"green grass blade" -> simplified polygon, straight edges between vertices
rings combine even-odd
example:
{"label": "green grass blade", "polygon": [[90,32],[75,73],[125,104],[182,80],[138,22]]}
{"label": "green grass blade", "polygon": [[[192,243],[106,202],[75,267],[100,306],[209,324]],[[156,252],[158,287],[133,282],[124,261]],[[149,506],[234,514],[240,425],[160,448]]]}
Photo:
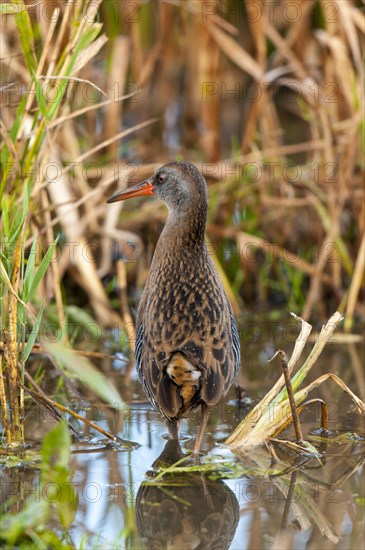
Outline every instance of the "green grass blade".
{"label": "green grass blade", "polygon": [[[4,144],[1,150],[0,156],[2,171],[2,176],[0,190],[0,196],[2,196],[8,182],[10,171],[14,165],[14,160],[11,155],[5,143]],[[15,143],[15,139],[22,120],[23,119],[27,96],[26,93],[20,101],[19,105],[17,109],[15,119],[9,134],[10,139]]]}
{"label": "green grass blade", "polygon": [[110,380],[107,379],[101,372],[97,370],[91,362],[85,357],[78,355],[67,347],[61,342],[51,342],[43,340],[42,346],[59,364],[63,365],[70,372],[76,375],[83,385],[90,389],[103,400],[119,410],[123,410],[127,411],[127,406]]}
{"label": "green grass blade", "polygon": [[2,236],[6,239],[8,238],[9,232],[9,202],[8,198],[4,194],[1,205],[2,207],[2,218],[4,235]]}
{"label": "green grass blade", "polygon": [[22,8],[21,11],[15,13],[15,19],[17,27],[19,32],[21,45],[25,60],[28,68],[31,74],[36,72],[37,63],[37,59],[35,53],[34,41],[34,37],[31,23],[30,18],[23,1],[21,0],[13,0],[13,4],[14,4]]}
{"label": "green grass blade", "polygon": [[41,112],[45,119],[48,121],[49,119],[48,107],[44,97],[42,85],[40,84],[35,75],[34,74],[35,91],[36,95],[36,99]]}
{"label": "green grass blade", "polygon": [[16,0],[13,1],[15,2],[9,3],[4,3],[0,4],[0,14],[3,15],[13,15],[17,13],[19,13],[25,10],[25,6],[19,5],[16,4]]}
{"label": "green grass blade", "polygon": [[30,288],[31,282],[34,277],[37,246],[38,235],[36,231],[34,239],[27,261],[26,269],[25,271],[23,285],[23,291],[24,295],[28,295]]}
{"label": "green grass blade", "polygon": [[[67,68],[64,75],[68,78],[71,74],[74,66],[79,55],[84,49],[88,47],[97,36],[100,32],[99,24],[97,27],[93,26],[87,29],[82,35],[76,45],[75,50],[72,55],[69,63]],[[60,104],[62,100],[69,81],[60,79],[59,84],[58,83],[59,89],[57,95],[57,101],[54,101],[50,106],[48,113],[48,120],[52,119],[58,110]]]}
{"label": "green grass blade", "polygon": [[38,314],[31,333],[29,336],[28,340],[23,352],[23,362],[26,362],[30,354],[36,339],[38,335],[45,305],[45,301],[43,303]]}
{"label": "green grass blade", "polygon": [[47,251],[42,260],[36,272],[27,295],[22,296],[22,299],[26,302],[30,302],[34,297],[34,295],[52,259],[53,253],[58,241],[58,237],[50,246]]}
{"label": "green grass blade", "polygon": [[2,259],[0,257],[0,277],[4,284],[10,289],[12,289],[11,281],[8,274],[7,270],[3,263]]}

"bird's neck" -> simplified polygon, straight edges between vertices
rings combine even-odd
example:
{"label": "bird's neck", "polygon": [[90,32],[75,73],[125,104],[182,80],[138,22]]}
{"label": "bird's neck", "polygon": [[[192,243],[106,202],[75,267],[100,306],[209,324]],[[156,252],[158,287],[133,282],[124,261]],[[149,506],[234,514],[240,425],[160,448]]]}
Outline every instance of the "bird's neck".
{"label": "bird's neck", "polygon": [[183,255],[195,254],[205,249],[205,233],[207,217],[207,205],[196,204],[191,206],[185,210],[169,210],[167,221],[161,235],[155,252],[176,256]]}
{"label": "bird's neck", "polygon": [[167,280],[180,280],[185,277],[192,278],[198,270],[201,276],[203,271],[209,264],[209,260],[208,251],[205,242],[205,231],[207,215],[207,208],[192,208],[189,213],[180,211],[176,213],[170,210],[167,221],[158,241],[151,264],[148,279],[146,283],[145,292],[148,293],[148,287],[158,285],[163,287]]}

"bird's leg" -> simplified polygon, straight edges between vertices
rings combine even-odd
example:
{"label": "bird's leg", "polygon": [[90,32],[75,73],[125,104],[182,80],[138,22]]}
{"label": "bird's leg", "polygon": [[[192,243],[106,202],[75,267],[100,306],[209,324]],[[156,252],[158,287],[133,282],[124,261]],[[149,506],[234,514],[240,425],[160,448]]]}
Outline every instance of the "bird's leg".
{"label": "bird's leg", "polygon": [[199,429],[198,435],[194,446],[193,453],[194,458],[196,459],[199,457],[200,451],[202,445],[203,439],[207,424],[210,413],[210,409],[204,402],[201,406],[201,423]]}
{"label": "bird's leg", "polygon": [[168,429],[170,438],[171,439],[179,440],[180,422],[180,420],[171,420],[173,421],[168,421],[167,424]]}

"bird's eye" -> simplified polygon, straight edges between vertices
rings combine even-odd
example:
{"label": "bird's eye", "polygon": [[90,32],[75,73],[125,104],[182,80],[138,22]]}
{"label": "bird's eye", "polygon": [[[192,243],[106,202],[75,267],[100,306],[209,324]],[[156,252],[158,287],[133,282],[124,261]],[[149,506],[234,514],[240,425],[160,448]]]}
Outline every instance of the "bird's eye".
{"label": "bird's eye", "polygon": [[166,176],[164,175],[166,174],[160,174],[158,177],[158,181],[159,183],[163,183],[163,180],[164,182]]}

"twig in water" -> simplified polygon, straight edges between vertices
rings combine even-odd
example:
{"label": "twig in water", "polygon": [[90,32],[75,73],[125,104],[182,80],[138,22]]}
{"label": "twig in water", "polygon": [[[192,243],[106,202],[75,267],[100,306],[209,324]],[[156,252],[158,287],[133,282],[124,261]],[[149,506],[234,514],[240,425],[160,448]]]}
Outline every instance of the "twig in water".
{"label": "twig in water", "polygon": [[[128,449],[132,449],[139,446],[137,443],[120,438],[105,430],[93,422],[89,420],[68,408],[45,396],[40,393],[25,387],[24,388],[26,392],[37,402],[40,402],[46,407],[50,410],[50,406],[63,412],[68,414],[77,419],[83,422],[97,431],[119,446],[124,447]],[[61,416],[58,412],[57,415]]]}
{"label": "twig in water", "polygon": [[292,415],[294,427],[296,435],[297,443],[301,444],[304,442],[302,433],[300,423],[299,417],[296,405],[290,376],[289,371],[288,364],[285,352],[283,350],[279,350],[274,356],[279,355],[280,359],[286,387]]}

